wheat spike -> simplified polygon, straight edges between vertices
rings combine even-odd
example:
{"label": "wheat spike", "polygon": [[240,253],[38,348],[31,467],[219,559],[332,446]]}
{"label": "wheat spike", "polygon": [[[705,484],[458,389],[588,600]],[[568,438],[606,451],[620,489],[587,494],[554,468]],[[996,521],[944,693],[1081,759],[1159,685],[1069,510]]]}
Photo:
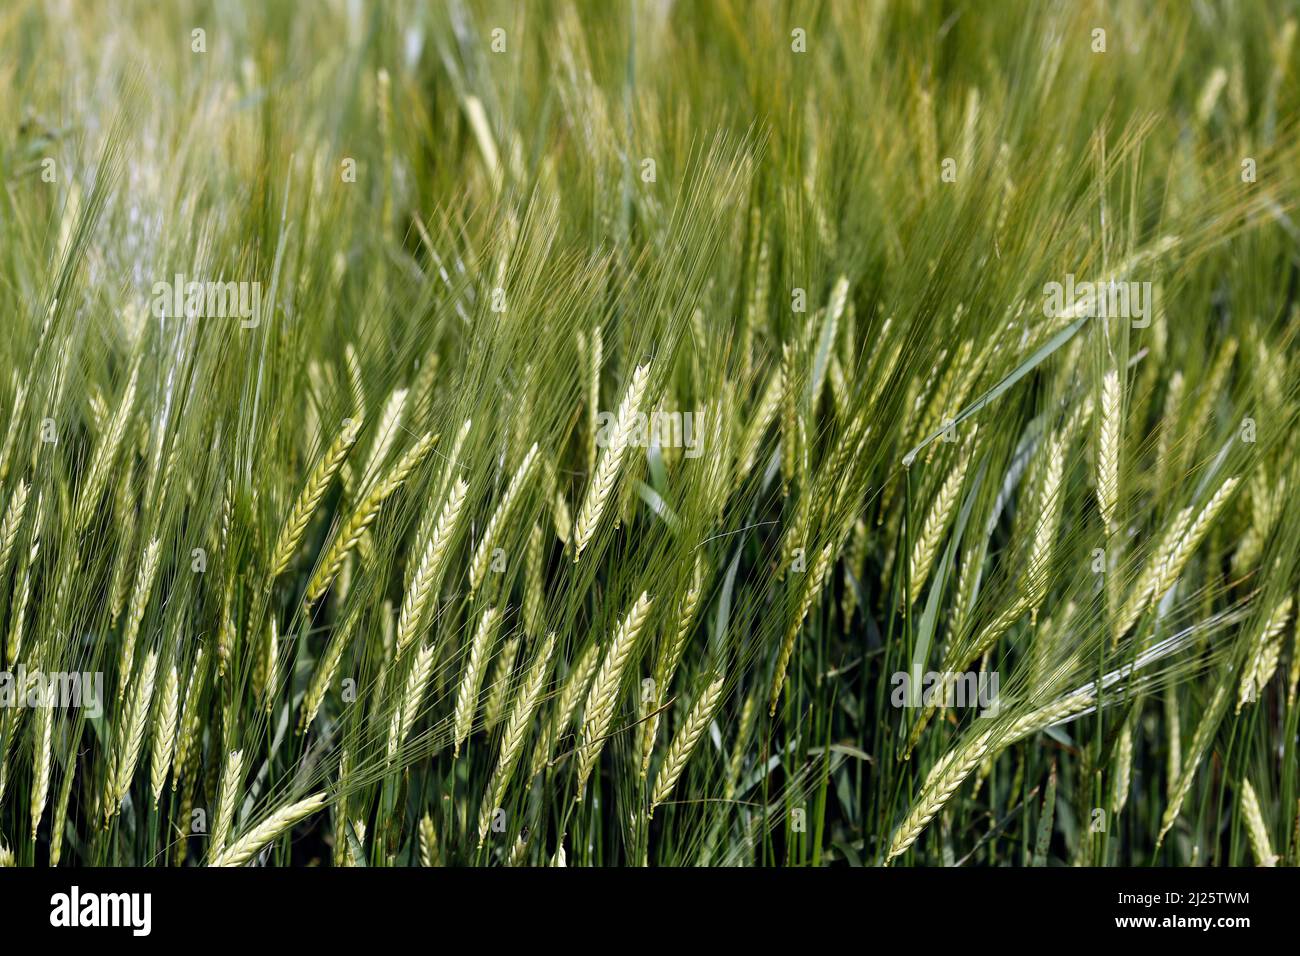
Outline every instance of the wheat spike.
{"label": "wheat spike", "polygon": [[353,619],[349,619],[343,626],[335,629],[318,663],[303,699],[299,727],[300,732],[305,730],[312,723],[329,688],[333,683],[344,653],[350,643]]}
{"label": "wheat spike", "polygon": [[160,549],[160,540],[155,536],[144,550],[140,569],[130,600],[119,661],[119,676],[117,696],[120,703],[124,698],[134,659],[135,643],[158,569]]}
{"label": "wheat spike", "polygon": [[538,446],[535,442],[526,454],[511,480],[492,517],[489,521],[474,553],[470,570],[470,591],[477,590],[491,562],[493,545],[500,530],[507,522],[514,507],[523,491],[537,461]]}
{"label": "wheat spike", "polygon": [[1255,700],[1258,694],[1272,678],[1280,658],[1284,633],[1293,605],[1293,598],[1288,594],[1277,606],[1264,624],[1254,643],[1240,682],[1235,712],[1239,713],[1244,705]]}
{"label": "wheat spike", "polygon": [[53,868],[59,865],[69,802],[74,781],[76,777],[76,759],[69,759],[62,780],[56,800],[50,828],[49,867]]}
{"label": "wheat spike", "polygon": [[31,594],[32,568],[40,554],[40,539],[34,537],[31,545],[21,562],[16,590],[17,597],[11,610],[11,627],[5,655],[7,667],[12,668],[21,658],[27,607]]}
{"label": "wheat spike", "polygon": [[265,712],[269,715],[273,710],[280,680],[280,669],[281,665],[278,623],[273,616],[264,632],[265,636],[261,649],[260,673],[262,682],[260,688]]}
{"label": "wheat spike", "polygon": [[228,753],[223,769],[219,786],[217,808],[210,840],[211,845],[217,854],[225,848],[233,821],[235,801],[239,786],[243,778],[243,751],[235,750]]}
{"label": "wheat spike", "polygon": [[314,602],[323,594],[338,573],[348,555],[374,520],[383,502],[397,490],[428,453],[438,438],[434,433],[426,432],[416,444],[392,466],[367,494],[333,538],[307,588],[307,599]]}
{"label": "wheat spike", "polygon": [[78,495],[73,527],[75,532],[79,532],[84,528],[101,496],[110,474],[112,462],[122,441],[133,409],[138,380],[139,364],[138,358],[133,367],[121,400],[108,430],[102,433],[102,438],[97,444],[86,472],[87,477]]}
{"label": "wheat spike", "polygon": [[33,737],[33,760],[30,808],[31,826],[30,831],[32,840],[35,840],[39,823],[44,811],[50,781],[53,714],[54,707],[52,701],[46,701],[38,710],[38,728]]}
{"label": "wheat spike", "polygon": [[769,715],[774,716],[798,635],[804,620],[816,601],[829,574],[834,555],[833,545],[829,543],[818,553],[810,572],[806,575],[798,608],[787,629],[778,657],[769,698]]}
{"label": "wheat spike", "polygon": [[598,451],[597,438],[600,407],[600,379],[603,357],[602,331],[600,325],[595,325],[586,343],[588,376],[587,387],[588,440],[587,445],[587,472],[590,476],[595,473]]}
{"label": "wheat spike", "polygon": [[587,491],[573,528],[574,557],[576,562],[594,535],[602,515],[616,489],[619,476],[632,433],[635,419],[639,412],[648,380],[649,365],[638,365],[634,371],[617,412],[613,435],[599,460],[588,484]]}
{"label": "wheat spike", "polygon": [[566,498],[560,489],[555,474],[555,466],[553,460],[547,459],[548,484],[550,488],[549,501],[556,536],[563,544],[568,544],[572,535],[572,518]]}
{"label": "wheat spike", "polygon": [[1243,778],[1240,799],[1240,803],[1252,852],[1259,867],[1276,867],[1277,857],[1273,850],[1257,795],[1249,780]]}
{"label": "wheat spike", "polygon": [[434,644],[429,644],[420,647],[416,654],[409,670],[405,687],[391,725],[387,748],[388,760],[394,759],[400,746],[404,743],[419,713],[434,664]]}
{"label": "wheat spike", "polygon": [[656,775],[651,791],[652,796],[648,815],[653,816],[654,809],[665,801],[671,793],[685,767],[687,761],[711,720],[721,699],[724,682],[722,675],[718,675],[708,686],[675,734]]}
{"label": "wheat spike", "polygon": [[1096,458],[1097,476],[1096,485],[1099,508],[1107,536],[1113,535],[1116,530],[1116,512],[1119,495],[1119,462],[1121,442],[1121,384],[1117,370],[1111,368],[1103,375],[1100,400],[1101,413],[1098,448]]}
{"label": "wheat spike", "polygon": [[272,581],[285,571],[292,560],[310,521],[326,492],[332,479],[342,464],[355,441],[360,423],[353,422],[342,430],[316,463],[289,511],[279,533],[272,553],[270,577]]}
{"label": "wheat spike", "polygon": [[179,670],[174,663],[169,669],[165,678],[162,693],[158,702],[153,731],[150,774],[153,807],[157,807],[169,772],[175,743],[179,705]]}
{"label": "wheat spike", "polygon": [[259,825],[212,858],[209,865],[215,867],[235,867],[244,865],[264,846],[305,817],[323,808],[329,802],[325,793],[319,793],[282,808],[272,814]]}
{"label": "wheat spike", "polygon": [[746,698],[742,707],[736,739],[728,762],[724,800],[731,800],[735,798],[740,780],[740,775],[744,766],[748,740],[759,711],[759,692],[755,689]]}
{"label": "wheat spike", "polygon": [[655,712],[647,716],[644,722],[640,774],[643,778],[647,775],[651,754],[655,743],[660,716],[658,708],[663,705],[667,690],[685,648],[686,641],[694,626],[704,582],[704,558],[701,554],[696,560],[689,585],[679,604],[677,617],[678,626],[669,639],[661,643],[654,673],[655,687]]}
{"label": "wheat spike", "polygon": [[11,496],[3,517],[0,521],[0,580],[6,575],[26,506],[31,485],[21,480]]}
{"label": "wheat spike", "polygon": [[554,651],[555,634],[551,633],[547,637],[529,665],[518,691],[509,717],[503,731],[500,755],[492,777],[487,788],[479,819],[479,846],[483,844],[494,810],[501,804],[526,740],[527,731],[532,722]]}
{"label": "wheat spike", "polygon": [[526,557],[525,576],[525,586],[523,604],[523,621],[526,635],[531,638],[539,636],[543,628],[544,608],[543,582],[544,544],[544,532],[541,522],[534,522],[529,538]]}
{"label": "wheat spike", "polygon": [[482,616],[471,641],[465,667],[457,693],[454,716],[454,756],[458,756],[462,744],[468,736],[475,711],[488,647],[500,616],[500,610],[494,606],[487,609]]}
{"label": "wheat spike", "polygon": [[1165,836],[1172,827],[1181,811],[1181,807],[1191,787],[1196,770],[1210,743],[1227,706],[1231,692],[1231,674],[1229,673],[1219,683],[1195,730],[1191,744],[1183,758],[1183,765],[1177,780],[1170,785],[1168,800],[1157,838],[1157,846],[1161,845]]}
{"label": "wheat spike", "polygon": [[1229,477],[1220,487],[1193,521],[1190,508],[1181,511],[1164,537],[1152,560],[1139,578],[1122,611],[1116,629],[1116,637],[1123,636],[1136,621],[1149,602],[1158,602],[1176,582],[1182,570],[1208,531],[1214,519],[1227,501],[1238,482],[1237,477]]}
{"label": "wheat spike", "polygon": [[426,812],[421,818],[418,835],[419,855],[422,867],[435,867],[439,865],[438,848],[436,833],[432,817]]}
{"label": "wheat spike", "polygon": [[928,576],[944,533],[955,511],[959,492],[963,484],[974,444],[973,435],[967,441],[954,466],[940,487],[920,528],[909,560],[910,603],[916,603]]}
{"label": "wheat spike", "polygon": [[134,693],[120,727],[112,762],[112,784],[108,802],[104,808],[106,821],[116,814],[129,789],[143,745],[156,674],[157,652],[150,651],[134,685]]}
{"label": "wheat spike", "polygon": [[379,420],[375,438],[361,473],[361,478],[358,487],[362,496],[370,489],[402,428],[408,393],[407,389],[396,389],[390,395]]}
{"label": "wheat spike", "polygon": [[771,374],[748,427],[744,433],[739,447],[738,466],[733,476],[733,484],[736,489],[747,479],[755,464],[762,441],[781,404],[783,392],[783,378],[779,366]]}
{"label": "wheat spike", "polygon": [[1059,528],[1063,503],[1062,482],[1066,445],[1063,435],[1056,435],[1045,447],[1046,458],[1038,500],[1038,518],[1026,568],[1024,589],[1030,610],[1036,610],[1046,596],[1049,583],[1050,560]]}
{"label": "wheat spike", "polygon": [[1133,721],[1125,721],[1116,748],[1116,759],[1111,800],[1112,815],[1118,816],[1122,813],[1129,797],[1133,751]]}
{"label": "wheat spike", "polygon": [[405,649],[420,631],[430,603],[441,575],[450,544],[455,534],[467,491],[467,484],[457,477],[453,483],[435,526],[421,550],[419,561],[409,583],[401,608],[396,639],[399,652]]}
{"label": "wheat spike", "polygon": [[795,343],[788,342],[783,345],[781,366],[782,393],[781,412],[781,469],[783,497],[788,496],[796,474],[799,450],[798,378],[795,367]]}
{"label": "wheat spike", "polygon": [[586,700],[578,756],[578,775],[577,798],[581,799],[588,778],[603,747],[608,730],[613,718],[623,677],[651,608],[652,600],[646,592],[642,592],[626,615],[613,637],[597,672]]}
{"label": "wheat spike", "polygon": [[181,776],[185,771],[192,756],[197,755],[200,736],[201,720],[200,703],[206,671],[206,650],[204,645],[199,645],[192,664],[189,679],[186,685],[185,698],[181,711],[180,723],[176,734],[175,755],[172,766],[172,776],[171,789],[175,791]]}
{"label": "wheat spike", "polygon": [[600,660],[600,645],[593,642],[587,648],[570,671],[561,692],[554,711],[535,747],[533,760],[527,778],[532,779],[550,762],[555,744],[571,723],[578,705],[584,697]]}
{"label": "wheat spike", "polygon": [[510,679],[518,652],[520,638],[516,636],[508,639],[501,650],[497,655],[492,674],[488,682],[488,695],[483,711],[483,729],[489,733],[493,731],[502,716],[510,689]]}
{"label": "wheat spike", "polygon": [[436,521],[441,513],[438,506],[444,502],[452,483],[456,479],[460,464],[460,459],[465,443],[472,428],[472,419],[467,418],[462,424],[444,461],[444,466],[438,480],[435,493],[430,497],[428,506],[424,509],[417,531],[413,540],[418,543],[426,542]]}
{"label": "wheat spike", "polygon": [[995,735],[993,730],[984,731],[946,754],[935,764],[928,775],[915,805],[896,831],[886,854],[886,862],[902,854],[912,845],[965,779],[986,760],[1001,750],[1038,731],[1054,725],[1091,706],[1094,698],[1090,693],[1081,692],[1051,703],[1028,713],[1009,724],[1004,735]]}

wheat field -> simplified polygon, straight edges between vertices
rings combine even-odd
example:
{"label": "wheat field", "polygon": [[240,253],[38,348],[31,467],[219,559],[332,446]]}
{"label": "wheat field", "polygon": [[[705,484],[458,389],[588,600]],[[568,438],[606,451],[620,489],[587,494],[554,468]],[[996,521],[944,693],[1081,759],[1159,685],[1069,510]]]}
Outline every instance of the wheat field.
{"label": "wheat field", "polygon": [[172,3],[13,0],[0,9],[0,315],[0,863],[21,866],[1274,866],[1300,863],[1298,716],[1300,269],[1297,8],[1293,3],[614,0]]}

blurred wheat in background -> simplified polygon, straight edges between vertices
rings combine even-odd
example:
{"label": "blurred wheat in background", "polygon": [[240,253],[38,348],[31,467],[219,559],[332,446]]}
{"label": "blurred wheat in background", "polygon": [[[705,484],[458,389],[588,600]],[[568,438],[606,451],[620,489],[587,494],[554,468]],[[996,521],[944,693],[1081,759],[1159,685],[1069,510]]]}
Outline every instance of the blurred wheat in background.
{"label": "blurred wheat in background", "polygon": [[1279,2],[536,2],[101,3],[17,0],[0,9],[0,573],[0,862],[22,865],[1294,865],[1300,858],[1295,611],[1300,547],[1297,366],[1300,167],[1295,6]]}

